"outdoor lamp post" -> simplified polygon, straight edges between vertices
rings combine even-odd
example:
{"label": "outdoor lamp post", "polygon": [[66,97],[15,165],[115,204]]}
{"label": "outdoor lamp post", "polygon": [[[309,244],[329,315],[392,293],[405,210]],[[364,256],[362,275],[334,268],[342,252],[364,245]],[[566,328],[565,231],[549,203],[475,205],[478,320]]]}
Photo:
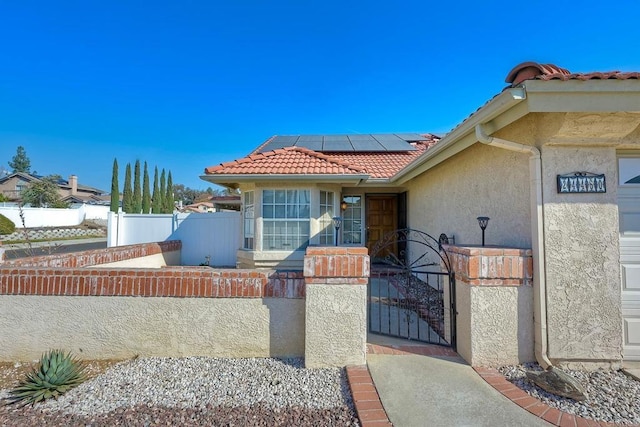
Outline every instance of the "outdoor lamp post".
{"label": "outdoor lamp post", "polygon": [[484,248],[485,244],[485,230],[487,226],[490,219],[489,217],[477,217],[478,222],[480,227],[482,231],[482,245]]}
{"label": "outdoor lamp post", "polygon": [[338,216],[336,216],[332,218],[333,225],[335,229],[336,232],[335,237],[335,246],[338,246],[339,229],[340,229],[342,221],[342,217]]}

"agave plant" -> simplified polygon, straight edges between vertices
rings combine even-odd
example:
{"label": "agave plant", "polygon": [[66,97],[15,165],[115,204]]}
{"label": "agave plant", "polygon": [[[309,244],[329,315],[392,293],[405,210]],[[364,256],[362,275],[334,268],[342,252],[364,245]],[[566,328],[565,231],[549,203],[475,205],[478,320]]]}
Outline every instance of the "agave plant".
{"label": "agave plant", "polygon": [[41,356],[39,367],[26,375],[26,379],[21,382],[16,388],[10,391],[9,403],[20,403],[23,405],[31,404],[51,398],[56,398],[87,379],[84,372],[85,367],[79,360],[73,357],[70,352],[65,354],[64,350],[51,350]]}

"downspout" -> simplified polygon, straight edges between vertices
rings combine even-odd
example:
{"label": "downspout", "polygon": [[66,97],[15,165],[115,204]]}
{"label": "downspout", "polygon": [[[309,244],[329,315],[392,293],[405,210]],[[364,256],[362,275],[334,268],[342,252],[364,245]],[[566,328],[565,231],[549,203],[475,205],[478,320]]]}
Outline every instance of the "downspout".
{"label": "downspout", "polygon": [[539,364],[545,369],[552,365],[548,355],[547,306],[546,278],[544,268],[545,262],[544,227],[544,220],[542,206],[542,179],[541,156],[538,148],[490,136],[485,133],[480,123],[475,128],[476,138],[483,144],[512,151],[530,154],[529,160],[531,201],[533,265],[534,292],[537,302],[534,306],[534,312],[538,321],[533,323],[538,329],[535,333],[536,338],[539,338],[539,346],[535,345],[535,355]]}

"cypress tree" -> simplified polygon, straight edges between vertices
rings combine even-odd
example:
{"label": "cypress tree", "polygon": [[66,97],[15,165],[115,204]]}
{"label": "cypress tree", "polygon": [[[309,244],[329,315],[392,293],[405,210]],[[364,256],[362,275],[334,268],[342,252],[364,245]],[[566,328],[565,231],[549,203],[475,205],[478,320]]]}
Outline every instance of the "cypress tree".
{"label": "cypress tree", "polygon": [[137,159],[135,163],[134,174],[133,200],[133,208],[135,213],[141,213],[142,209],[142,199],[141,184],[141,180],[140,161]]}
{"label": "cypress tree", "polygon": [[154,175],[154,181],[152,199],[152,213],[157,214],[161,213],[161,199],[158,184],[158,169],[156,165]]}
{"label": "cypress tree", "polygon": [[175,207],[173,189],[172,176],[171,171],[168,171],[167,184],[165,200],[165,213],[173,213],[174,207]]}
{"label": "cypress tree", "polygon": [[150,188],[148,168],[146,160],[144,164],[143,181],[142,207],[142,213],[146,214],[150,214],[151,204],[151,199]]}
{"label": "cypress tree", "polygon": [[119,196],[120,196],[118,180],[118,166],[117,159],[114,158],[112,174],[111,192],[111,196],[110,211],[117,213],[119,210],[119,201],[120,203]]}
{"label": "cypress tree", "polygon": [[166,178],[165,169],[163,168],[161,172],[160,179],[160,183],[159,196],[160,200],[159,203],[160,209],[160,213],[166,213]]}
{"label": "cypress tree", "polygon": [[127,163],[126,168],[125,175],[125,179],[123,193],[123,211],[127,213],[134,213],[134,205],[132,185],[131,178],[131,167],[130,163]]}

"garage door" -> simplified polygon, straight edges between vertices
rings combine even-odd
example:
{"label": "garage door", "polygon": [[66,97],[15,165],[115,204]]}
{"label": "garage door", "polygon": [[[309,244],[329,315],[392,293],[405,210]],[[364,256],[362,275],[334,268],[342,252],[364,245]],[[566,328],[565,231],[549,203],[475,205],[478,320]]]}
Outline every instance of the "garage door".
{"label": "garage door", "polygon": [[640,360],[640,158],[619,158],[620,184],[618,191],[618,195],[620,222],[620,256],[622,291],[622,303],[624,346],[623,351],[625,360]]}

